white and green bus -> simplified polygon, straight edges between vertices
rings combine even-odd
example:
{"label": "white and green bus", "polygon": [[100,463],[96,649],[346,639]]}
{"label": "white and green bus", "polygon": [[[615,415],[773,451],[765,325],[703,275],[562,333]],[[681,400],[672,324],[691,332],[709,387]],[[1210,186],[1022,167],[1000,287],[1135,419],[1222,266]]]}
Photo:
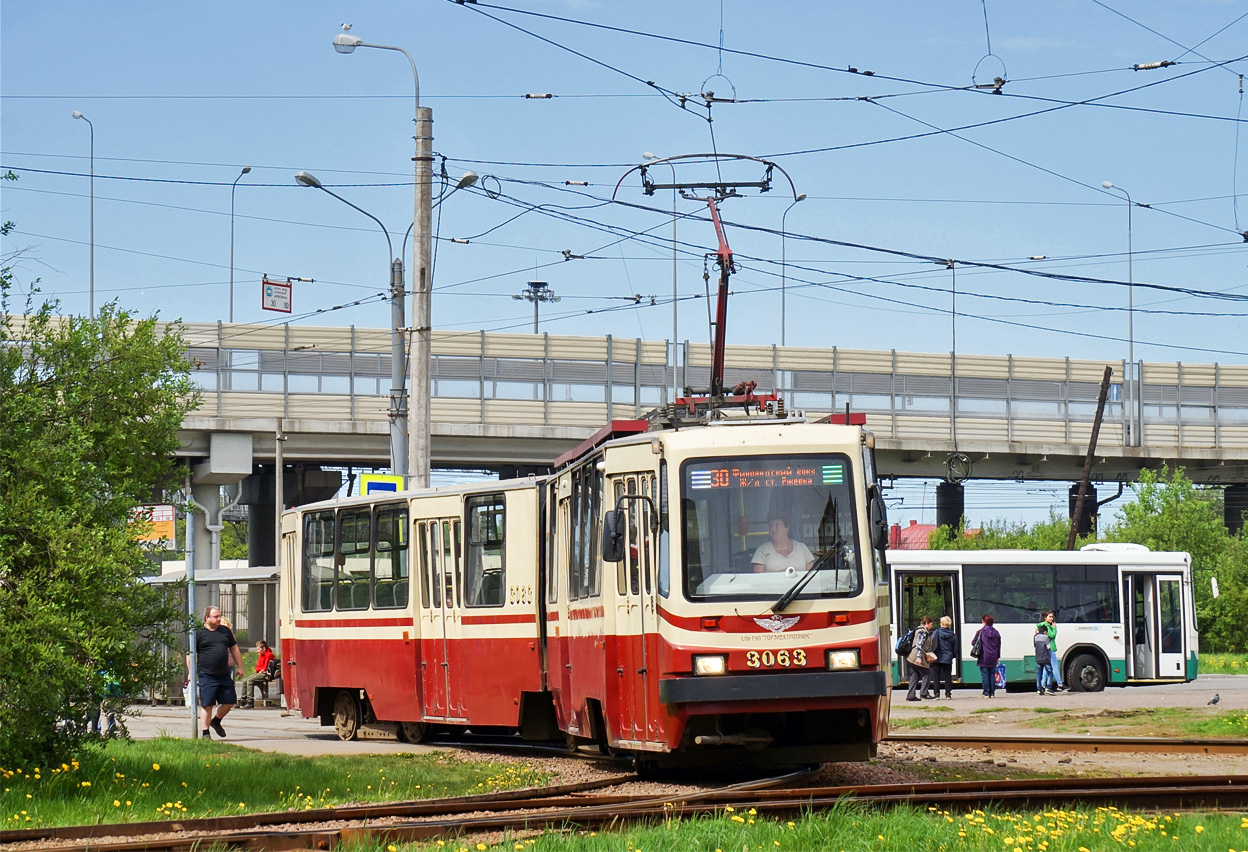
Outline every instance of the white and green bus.
{"label": "white and green bus", "polygon": [[[959,638],[959,656],[954,662],[954,678],[971,685],[980,683],[980,671],[968,652],[983,615],[992,614],[1001,637],[1007,683],[1035,685],[1034,625],[1051,609],[1056,613],[1058,654],[1063,682],[1075,691],[1100,691],[1106,686],[1182,682],[1196,679],[1198,640],[1194,609],[1190,555],[1179,552],[1154,552],[1135,544],[1091,544],[1078,551],[974,550],[892,550],[887,553],[892,572],[891,618],[894,638],[917,625],[922,616],[950,616]],[[906,675],[894,657],[895,684]]]}

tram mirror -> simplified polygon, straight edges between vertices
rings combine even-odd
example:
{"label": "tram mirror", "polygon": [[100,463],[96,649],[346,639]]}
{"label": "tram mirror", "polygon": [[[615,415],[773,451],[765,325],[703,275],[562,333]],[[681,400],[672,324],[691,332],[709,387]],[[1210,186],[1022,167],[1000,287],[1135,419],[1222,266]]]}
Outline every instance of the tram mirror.
{"label": "tram mirror", "polygon": [[602,558],[604,562],[619,562],[623,557],[625,529],[625,519],[623,510],[608,510],[604,515],[602,543]]}
{"label": "tram mirror", "polygon": [[887,549],[889,535],[885,501],[879,491],[875,490],[869,504],[869,518],[870,536],[873,548],[877,550]]}

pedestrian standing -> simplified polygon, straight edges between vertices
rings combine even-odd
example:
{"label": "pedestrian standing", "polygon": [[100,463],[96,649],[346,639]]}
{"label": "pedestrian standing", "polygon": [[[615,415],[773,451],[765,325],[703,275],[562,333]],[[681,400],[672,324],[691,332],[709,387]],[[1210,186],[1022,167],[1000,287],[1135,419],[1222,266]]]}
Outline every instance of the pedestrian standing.
{"label": "pedestrian standing", "polygon": [[981,671],[982,697],[991,698],[995,696],[996,685],[995,680],[995,670],[1000,659],[1001,647],[1001,636],[993,626],[995,618],[990,614],[984,614],[981,619],[982,625],[973,638],[972,643],[972,655],[975,656],[975,647],[979,647],[977,662]]}
{"label": "pedestrian standing", "polygon": [[935,655],[931,651],[931,636],[933,620],[930,616],[923,616],[915,633],[911,650],[906,657],[909,686],[907,697],[907,701],[916,701],[929,696],[931,685],[931,662]]}
{"label": "pedestrian standing", "polygon": [[952,699],[952,678],[953,662],[958,657],[957,644],[957,635],[952,628],[952,619],[948,616],[942,616],[939,627],[933,631],[932,644],[935,659],[932,663],[932,679],[935,698],[939,698],[942,682],[945,690],[944,699]]}
{"label": "pedestrian standing", "polygon": [[1053,678],[1056,684],[1056,690],[1061,691],[1069,690],[1062,680],[1060,660],[1058,656],[1056,636],[1057,632],[1055,612],[1051,610],[1046,610],[1037,626],[1037,630],[1043,629],[1048,637],[1050,650],[1050,665]]}
{"label": "pedestrian standing", "polygon": [[1050,662],[1051,656],[1047,631],[1042,626],[1038,625],[1033,638],[1035,652],[1037,693],[1041,695],[1055,695],[1056,693],[1053,689],[1053,675]]}
{"label": "pedestrian standing", "polygon": [[[221,610],[216,606],[208,606],[204,612],[204,625],[195,632],[193,649],[198,657],[197,689],[202,733],[201,738],[210,738],[210,730],[222,738],[227,735],[220,721],[230,712],[237,700],[232,671],[241,671],[242,661],[237,642],[231,629],[222,624]],[[187,676],[189,682],[191,654],[186,655]]]}

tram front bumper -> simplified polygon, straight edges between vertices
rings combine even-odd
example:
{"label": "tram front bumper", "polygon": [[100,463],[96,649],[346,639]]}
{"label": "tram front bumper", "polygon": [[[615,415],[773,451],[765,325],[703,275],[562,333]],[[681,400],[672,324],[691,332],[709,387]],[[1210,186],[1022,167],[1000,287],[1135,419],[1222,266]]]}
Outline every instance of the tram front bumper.
{"label": "tram front bumper", "polygon": [[666,704],[707,703],[768,700],[813,699],[836,697],[883,697],[887,692],[885,673],[878,671],[859,671],[855,672],[822,672],[694,677],[661,680],[659,686],[659,700]]}

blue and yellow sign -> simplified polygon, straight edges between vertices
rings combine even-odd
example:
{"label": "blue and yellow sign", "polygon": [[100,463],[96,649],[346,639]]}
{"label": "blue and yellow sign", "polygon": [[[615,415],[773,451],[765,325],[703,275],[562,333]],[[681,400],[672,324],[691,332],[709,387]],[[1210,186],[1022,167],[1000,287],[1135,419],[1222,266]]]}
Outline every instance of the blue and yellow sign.
{"label": "blue and yellow sign", "polygon": [[387,492],[397,492],[404,489],[404,477],[398,475],[382,474],[362,474],[360,478],[361,494],[366,495]]}

